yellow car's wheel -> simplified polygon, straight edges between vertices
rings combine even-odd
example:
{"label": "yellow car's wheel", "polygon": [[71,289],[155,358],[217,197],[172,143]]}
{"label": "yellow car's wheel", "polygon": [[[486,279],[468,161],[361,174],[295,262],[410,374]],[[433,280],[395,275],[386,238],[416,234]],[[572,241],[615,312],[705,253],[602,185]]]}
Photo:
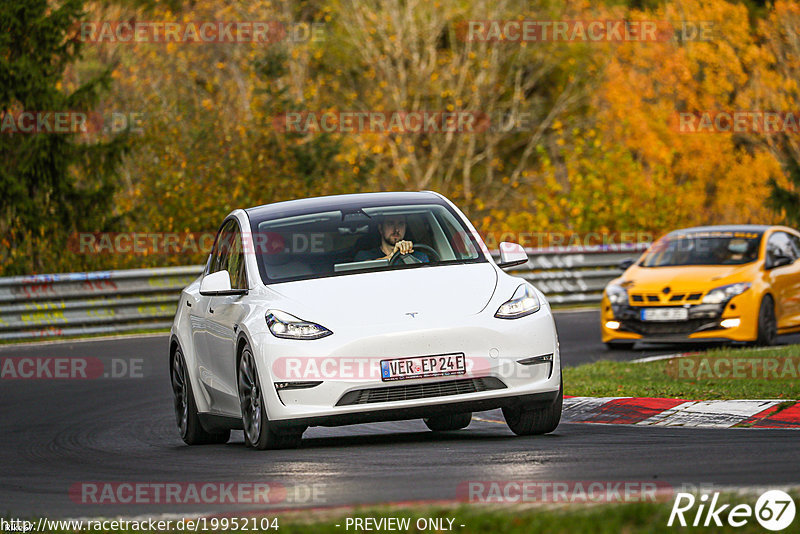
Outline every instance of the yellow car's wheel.
{"label": "yellow car's wheel", "polygon": [[758,320],[758,335],[756,341],[756,345],[766,346],[770,346],[775,344],[777,336],[777,322],[775,314],[775,307],[773,298],[769,295],[765,295],[762,300]]}

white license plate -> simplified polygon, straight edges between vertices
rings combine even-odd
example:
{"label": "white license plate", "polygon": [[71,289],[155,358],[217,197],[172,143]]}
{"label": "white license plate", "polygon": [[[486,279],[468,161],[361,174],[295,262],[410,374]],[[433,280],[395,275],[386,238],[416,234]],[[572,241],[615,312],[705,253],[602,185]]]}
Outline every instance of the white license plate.
{"label": "white license plate", "polygon": [[465,354],[445,354],[444,355],[413,357],[380,361],[382,381],[392,381],[419,378],[457,375],[466,374]]}
{"label": "white license plate", "polygon": [[688,319],[688,309],[681,307],[673,307],[671,308],[645,308],[640,311],[640,316],[642,321],[683,321]]}

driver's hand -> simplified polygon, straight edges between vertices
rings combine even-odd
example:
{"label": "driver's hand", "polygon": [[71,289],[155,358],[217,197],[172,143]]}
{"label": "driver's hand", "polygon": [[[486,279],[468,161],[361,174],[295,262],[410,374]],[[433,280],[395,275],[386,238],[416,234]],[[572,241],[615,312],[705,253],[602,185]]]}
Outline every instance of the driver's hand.
{"label": "driver's hand", "polygon": [[413,244],[411,241],[401,240],[395,244],[393,254],[399,251],[403,255],[413,252]]}

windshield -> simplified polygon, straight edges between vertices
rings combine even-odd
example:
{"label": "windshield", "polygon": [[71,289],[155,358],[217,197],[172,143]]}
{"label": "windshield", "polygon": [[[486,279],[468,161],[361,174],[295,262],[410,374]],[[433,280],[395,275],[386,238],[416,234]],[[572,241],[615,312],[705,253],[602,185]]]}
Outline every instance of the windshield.
{"label": "windshield", "polygon": [[640,266],[645,267],[656,267],[698,265],[735,265],[753,262],[757,260],[762,234],[755,232],[695,232],[683,234],[667,236],[656,242],[641,261]]}
{"label": "windshield", "polygon": [[263,221],[253,225],[252,240],[261,276],[265,284],[326,277],[365,272],[486,261],[474,236],[447,206],[436,204],[419,204],[352,208],[311,213]]}

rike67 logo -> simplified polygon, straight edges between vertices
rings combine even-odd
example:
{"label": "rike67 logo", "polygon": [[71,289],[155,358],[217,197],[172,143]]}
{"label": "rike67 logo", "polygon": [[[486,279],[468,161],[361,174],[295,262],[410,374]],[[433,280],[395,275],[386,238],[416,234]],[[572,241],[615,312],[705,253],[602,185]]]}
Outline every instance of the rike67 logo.
{"label": "rike67 logo", "polygon": [[710,499],[708,494],[703,493],[698,497],[691,493],[678,493],[672,508],[667,525],[672,527],[677,519],[677,524],[684,527],[688,525],[708,527],[710,526],[723,527],[725,522],[732,527],[740,527],[745,525],[754,517],[759,524],[764,528],[771,531],[781,531],[790,526],[794,520],[796,511],[795,504],[791,496],[780,490],[769,490],[759,496],[754,508],[747,504],[718,504],[720,492],[715,492]]}

